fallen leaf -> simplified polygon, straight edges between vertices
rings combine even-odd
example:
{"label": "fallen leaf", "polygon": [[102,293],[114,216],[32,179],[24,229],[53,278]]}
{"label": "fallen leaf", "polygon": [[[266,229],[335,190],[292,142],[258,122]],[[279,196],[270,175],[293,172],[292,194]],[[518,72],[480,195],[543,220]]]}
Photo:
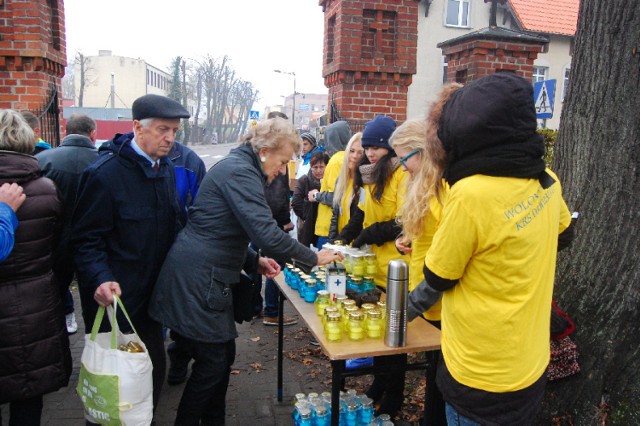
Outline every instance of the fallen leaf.
{"label": "fallen leaf", "polygon": [[258,336],[256,337],[250,338],[250,340],[254,342],[258,342],[260,340],[260,336]]}
{"label": "fallen leaf", "polygon": [[302,364],[306,365],[310,365],[313,364],[313,360],[312,360],[308,358],[304,358],[302,361]]}
{"label": "fallen leaf", "polygon": [[257,362],[255,362],[248,365],[252,366],[251,367],[257,371],[263,370],[262,364]]}
{"label": "fallen leaf", "polygon": [[232,375],[238,375],[240,374],[240,370],[231,370],[230,373]]}

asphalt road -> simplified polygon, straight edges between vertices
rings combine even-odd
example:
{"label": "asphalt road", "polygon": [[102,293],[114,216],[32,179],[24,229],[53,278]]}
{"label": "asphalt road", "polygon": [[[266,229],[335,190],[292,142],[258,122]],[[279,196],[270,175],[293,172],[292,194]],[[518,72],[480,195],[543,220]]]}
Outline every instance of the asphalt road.
{"label": "asphalt road", "polygon": [[226,155],[231,149],[237,146],[237,143],[229,143],[231,144],[209,145],[188,145],[188,147],[197,153],[202,159],[205,163],[207,170],[213,165],[220,159]]}

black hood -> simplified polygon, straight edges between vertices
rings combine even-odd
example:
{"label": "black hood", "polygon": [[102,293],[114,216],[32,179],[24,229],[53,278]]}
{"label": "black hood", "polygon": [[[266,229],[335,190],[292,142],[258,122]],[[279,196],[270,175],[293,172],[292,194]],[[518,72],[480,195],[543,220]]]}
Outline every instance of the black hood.
{"label": "black hood", "polygon": [[462,178],[475,174],[483,174],[495,176],[530,177],[538,177],[544,170],[544,144],[542,136],[538,134],[532,83],[511,73],[498,73],[472,82],[454,93],[443,108],[438,134],[448,155],[445,177],[451,185]]}

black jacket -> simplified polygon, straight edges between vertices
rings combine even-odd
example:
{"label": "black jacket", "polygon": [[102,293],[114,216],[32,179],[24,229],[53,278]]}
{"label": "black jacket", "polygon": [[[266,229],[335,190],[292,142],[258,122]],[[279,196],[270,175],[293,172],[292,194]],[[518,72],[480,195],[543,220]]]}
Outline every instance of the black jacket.
{"label": "black jacket", "polygon": [[[75,261],[85,324],[91,328],[98,306],[93,297],[96,288],[106,281],[118,281],[122,290],[122,300],[134,324],[140,321],[148,321],[147,309],[149,299],[165,257],[174,240],[183,217],[177,197],[173,165],[168,158],[161,158],[159,172],[155,171],[147,159],[137,154],[132,148],[130,138],[119,136],[110,143],[102,147],[100,156],[82,175],[77,203],[73,218],[73,228],[70,242],[75,250]],[[125,331],[129,329],[127,322],[121,320],[120,325]]]}
{"label": "black jacket", "polygon": [[315,227],[318,207],[318,203],[313,203],[308,200],[308,192],[314,189],[319,190],[321,185],[313,183],[308,174],[301,177],[297,182],[292,199],[292,208],[297,216],[304,221],[301,228],[298,228],[298,239],[306,248],[311,244],[315,245],[317,241],[317,237],[315,234]]}
{"label": "black jacket", "polygon": [[19,224],[15,234],[15,245],[8,258],[0,264],[0,403],[18,401],[52,392],[67,385],[71,370],[71,358],[60,291],[52,274],[52,254],[61,223],[62,205],[53,181],[42,177],[37,160],[33,156],[9,151],[0,151],[0,185],[15,182],[22,186],[27,197],[17,213]]}

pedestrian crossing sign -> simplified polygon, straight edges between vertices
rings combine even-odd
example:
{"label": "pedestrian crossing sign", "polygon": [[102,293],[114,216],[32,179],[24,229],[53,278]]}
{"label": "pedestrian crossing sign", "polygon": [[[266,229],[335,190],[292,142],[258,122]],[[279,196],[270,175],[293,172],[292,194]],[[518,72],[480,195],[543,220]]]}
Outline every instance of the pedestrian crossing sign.
{"label": "pedestrian crossing sign", "polygon": [[553,114],[556,80],[546,80],[534,83],[534,95],[536,115],[537,119],[543,119],[552,118]]}
{"label": "pedestrian crossing sign", "polygon": [[259,120],[259,111],[255,110],[250,110],[249,120],[255,121]]}

